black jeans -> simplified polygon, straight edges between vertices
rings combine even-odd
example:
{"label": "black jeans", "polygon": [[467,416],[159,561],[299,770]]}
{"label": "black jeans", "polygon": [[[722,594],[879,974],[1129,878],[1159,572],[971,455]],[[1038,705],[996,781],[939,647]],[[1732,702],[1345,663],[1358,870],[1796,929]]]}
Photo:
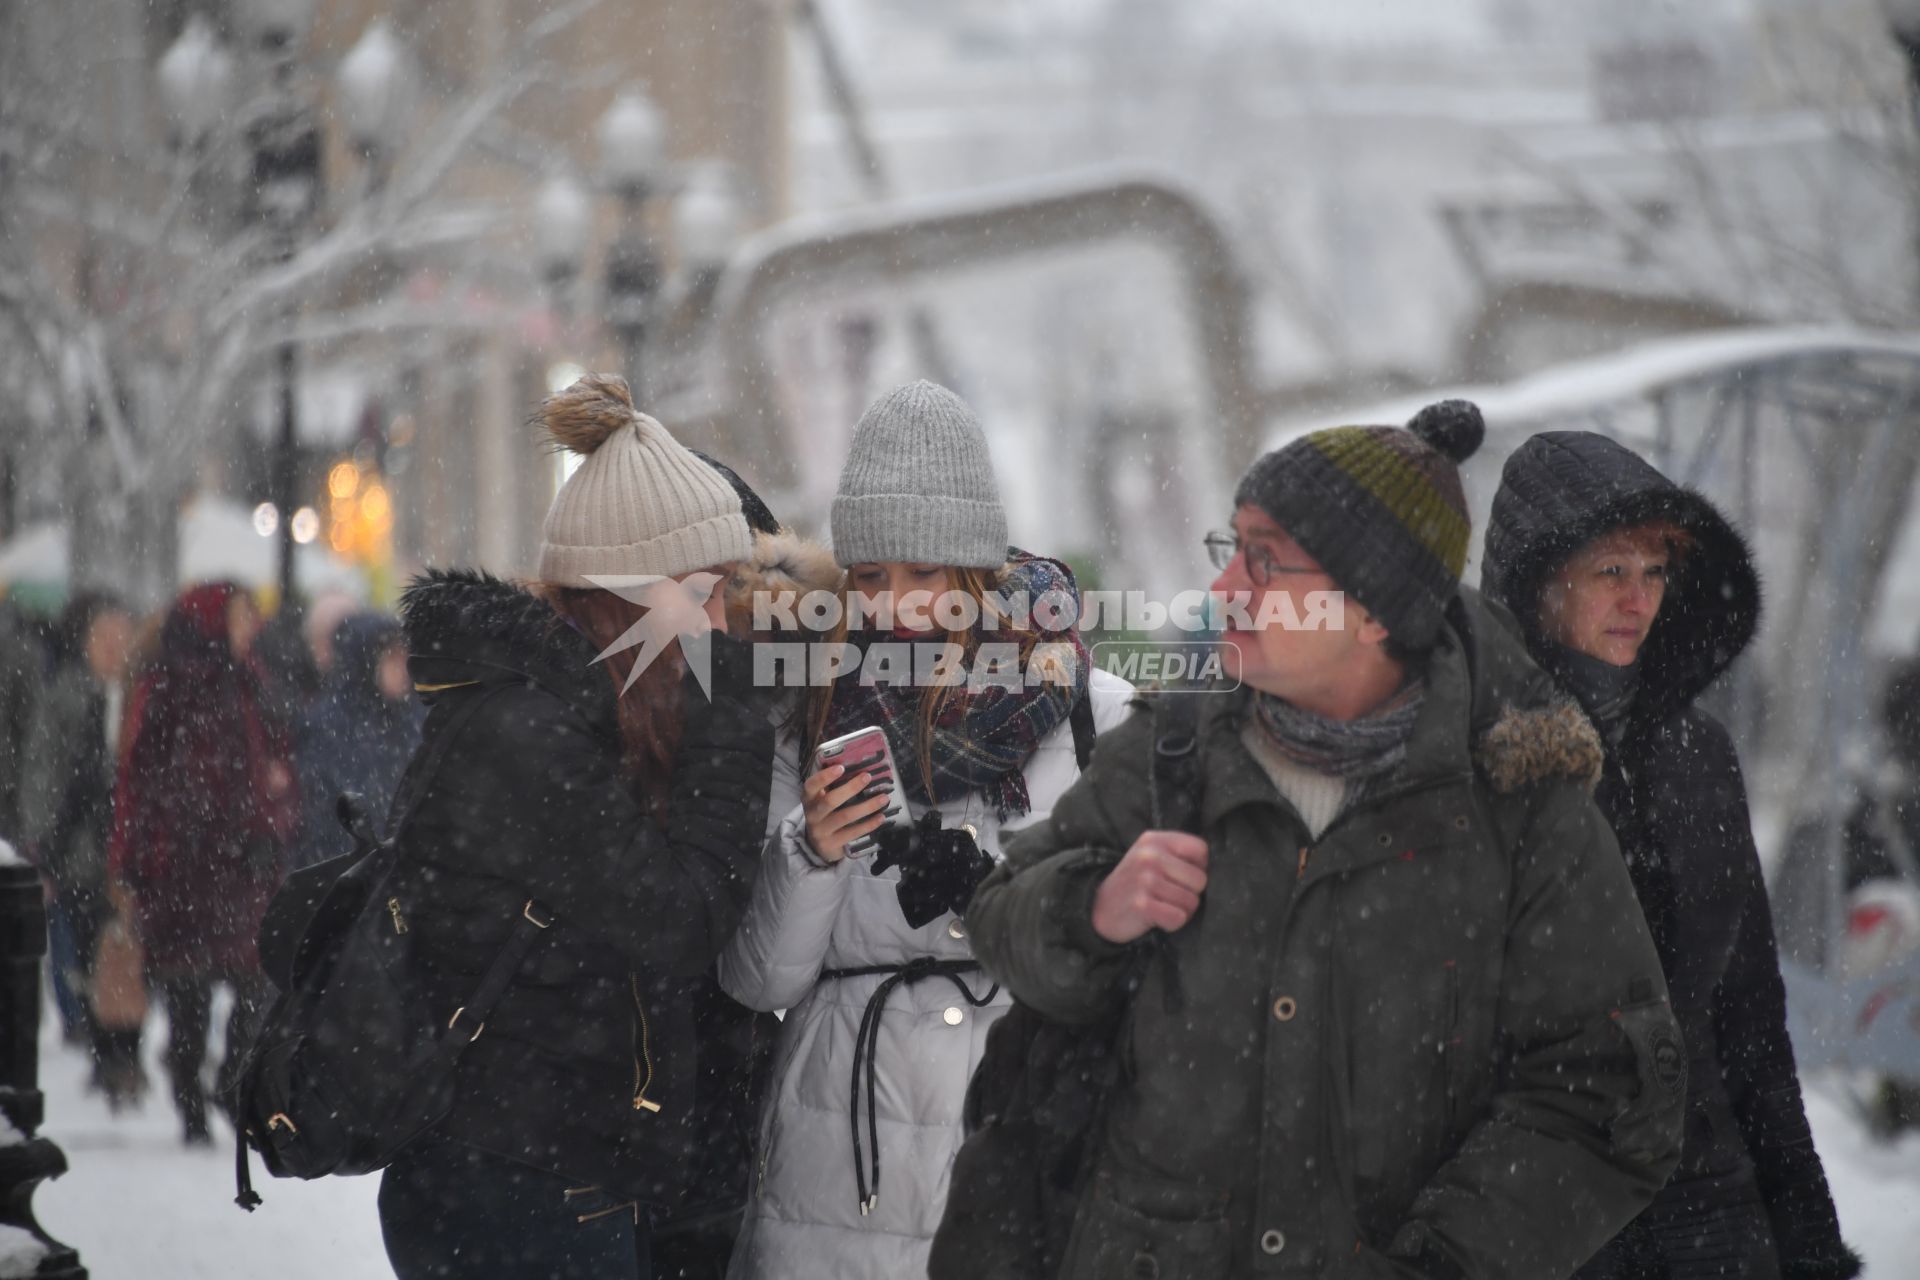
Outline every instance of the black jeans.
{"label": "black jeans", "polygon": [[[206,1125],[206,1094],[202,1079],[211,1033],[211,1003],[216,977],[174,974],[161,978],[158,985],[168,1013],[169,1035],[165,1058],[177,1106],[190,1130]],[[227,1024],[225,1049],[216,1077],[216,1093],[223,1099],[243,1058],[268,999],[269,987],[264,977],[256,974],[233,980],[234,1002]]]}
{"label": "black jeans", "polygon": [[630,1206],[619,1206],[600,1189],[579,1186],[564,1177],[457,1144],[427,1142],[397,1158],[384,1172],[377,1201],[385,1246],[397,1280],[651,1280],[647,1227]]}

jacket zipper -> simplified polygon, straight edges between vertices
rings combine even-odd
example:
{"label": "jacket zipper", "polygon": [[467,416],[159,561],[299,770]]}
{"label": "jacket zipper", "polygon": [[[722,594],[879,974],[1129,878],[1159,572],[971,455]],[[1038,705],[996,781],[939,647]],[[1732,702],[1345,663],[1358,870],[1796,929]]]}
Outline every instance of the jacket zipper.
{"label": "jacket zipper", "polygon": [[401,904],[397,897],[391,897],[386,905],[391,917],[395,933],[401,935],[408,933],[409,929],[402,912]]}
{"label": "jacket zipper", "polygon": [[633,1031],[633,1047],[635,1071],[635,1082],[632,1108],[637,1111],[643,1110],[652,1113],[660,1113],[661,1105],[644,1096],[654,1077],[654,1068],[650,1052],[650,1031],[638,989],[637,976],[629,973],[630,991],[637,1019]]}

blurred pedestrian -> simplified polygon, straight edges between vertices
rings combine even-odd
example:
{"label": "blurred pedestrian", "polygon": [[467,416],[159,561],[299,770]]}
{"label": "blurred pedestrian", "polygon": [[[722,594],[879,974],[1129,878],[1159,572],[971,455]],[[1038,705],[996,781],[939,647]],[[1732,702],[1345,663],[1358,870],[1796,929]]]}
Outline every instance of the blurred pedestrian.
{"label": "blurred pedestrian", "polygon": [[[973,662],[990,639],[1020,645],[1019,686],[875,682],[862,660],[837,681],[809,688],[802,715],[776,754],[773,821],[752,906],[721,962],[720,979],[737,999],[759,1010],[785,1009],[779,1069],[761,1129],[758,1179],[730,1274],[738,1280],[823,1276],[854,1280],[923,1275],[949,1169],[962,1140],[961,1108],[967,1082],[1010,998],[979,970],[960,911],[998,857],[1004,833],[1042,819],[1079,771],[1076,746],[1127,718],[1132,687],[1091,665],[1077,630],[990,624],[982,614],[988,593],[1031,601],[1077,591],[1064,564],[1012,548],[984,433],[970,406],[946,389],[921,381],[883,395],[859,421],[831,511],[834,550],[847,592],[864,592],[888,615],[875,626],[839,625],[827,640],[915,654],[955,645]],[[868,727],[884,729],[909,809],[867,857],[852,842],[877,831],[888,795],[862,795],[867,779],[836,766],[814,770],[813,752],[822,742]],[[1056,680],[1029,679],[1029,662],[1042,644],[1064,659]],[[982,611],[957,634],[938,624],[942,600]],[[917,590],[931,602],[919,624],[904,601]]]}
{"label": "blurred pedestrian", "polygon": [[[725,1205],[699,1203],[716,1137],[703,1104],[735,1062],[706,1021],[715,989],[708,971],[746,906],[765,823],[773,729],[769,700],[754,689],[750,651],[721,632],[722,587],[752,549],[738,495],[634,405],[623,380],[592,374],[546,402],[542,417],[552,439],[583,458],[548,510],[536,583],[525,588],[470,571],[431,572],[413,581],[402,602],[412,678],[428,704],[422,752],[445,752],[405,820],[403,875],[391,885],[394,928],[409,930],[421,980],[434,1007],[457,1010],[515,929],[542,907],[552,915],[457,1067],[451,1113],[384,1171],[378,1204],[388,1256],[400,1280],[648,1277],[653,1228],[737,1207],[745,1154],[736,1152]],[[695,635],[710,678],[705,692],[685,647]],[[655,646],[623,643],[656,620]],[[639,575],[656,579],[643,604],[631,599]]]}
{"label": "blurred pedestrian", "polygon": [[108,871],[130,913],[170,1019],[166,1062],[186,1141],[192,1146],[211,1142],[204,1077],[215,985],[229,984],[235,996],[218,1083],[223,1094],[266,992],[255,945],[265,902],[283,874],[285,851],[298,823],[299,801],[285,732],[264,708],[259,677],[249,655],[261,621],[250,598],[234,583],[215,583],[192,587],[173,604],[162,627],[156,657],[134,689],[116,795]]}
{"label": "blurred pedestrian", "polygon": [[[1886,680],[1880,703],[1880,726],[1887,751],[1877,767],[1859,781],[1859,796],[1845,821],[1842,836],[1844,884],[1848,897],[1849,932],[1841,953],[1842,972],[1854,978],[1905,961],[1920,945],[1920,658],[1909,657],[1896,664]],[[1887,1138],[1920,1124],[1920,1069],[1904,1076],[1884,1075],[1873,1092],[1868,1114],[1876,1131]]]}
{"label": "blurred pedestrian", "polygon": [[281,732],[291,736],[322,689],[322,673],[316,653],[310,644],[306,610],[300,599],[282,601],[276,610],[258,626],[249,657],[261,690],[261,707],[277,723]]}
{"label": "blurred pedestrian", "polygon": [[339,620],[327,641],[328,664],[319,695],[304,713],[297,732],[295,750],[304,818],[289,864],[296,869],[348,851],[351,842],[338,821],[336,807],[341,795],[352,795],[379,835],[384,835],[388,809],[405,765],[419,742],[423,708],[413,693],[403,635],[398,620],[376,612],[359,612]]}
{"label": "blurred pedestrian", "polygon": [[112,830],[114,787],[119,765],[134,625],[130,612],[109,594],[86,592],[70,600],[57,627],[53,670],[40,696],[20,773],[22,831],[50,886],[49,949],[57,1006],[71,1040],[86,1045],[95,1059],[94,1085],[104,1090],[115,1109],[138,1096],[145,1086],[138,1062],[138,1028],[108,1036],[92,1016],[93,970],[102,930],[113,914],[107,888],[107,849]]}
{"label": "blurred pedestrian", "polygon": [[[1477,409],[1446,401],[1400,427],[1344,426],[1310,433],[1258,459],[1239,482],[1230,530],[1208,537],[1226,616],[1224,664],[1238,686],[1156,699],[1111,735],[1047,821],[1018,837],[973,902],[968,924],[982,959],[1032,1009],[1065,1025],[1096,1028],[1118,1061],[1108,1097],[1080,1099],[1070,1077],[1031,1105],[1036,1130],[1073,1122],[1042,1103],[1087,1110],[1083,1154],[1048,1145],[1033,1172],[998,1164],[952,1199],[935,1252],[938,1279],[994,1273],[992,1254],[1035,1238],[1003,1223],[1040,1217],[1058,1176],[1076,1179],[1071,1228],[1056,1232],[1061,1277],[1500,1277],[1563,1280],[1652,1196],[1677,1155],[1681,1104],[1677,1038],[1652,947],[1614,844],[1585,790],[1600,753],[1592,729],[1554,691],[1482,601],[1459,588],[1471,527],[1458,467],[1483,438]],[[1166,759],[1189,759],[1199,791],[1189,822],[1155,806]]]}
{"label": "blurred pedestrian", "polygon": [[1807,1120],[1791,1045],[1774,931],[1738,758],[1727,730],[1696,702],[1750,644],[1760,619],[1760,586],[1746,542],[1708,499],[1676,485],[1627,447],[1592,432],[1549,432],[1529,438],[1508,458],[1492,508],[1483,575],[1489,596],[1510,607],[1536,660],[1580,703],[1604,740],[1607,761],[1595,797],[1616,835],[1665,972],[1688,1053],[1687,1123],[1680,1164],[1651,1207],[1582,1270],[1584,1280],[1694,1280],[1847,1280],[1862,1264],[1844,1242]]}
{"label": "blurred pedestrian", "polygon": [[335,589],[322,592],[307,604],[302,617],[305,639],[322,687],[334,664],[333,636],[340,622],[355,614],[366,612],[365,606],[346,592]]}

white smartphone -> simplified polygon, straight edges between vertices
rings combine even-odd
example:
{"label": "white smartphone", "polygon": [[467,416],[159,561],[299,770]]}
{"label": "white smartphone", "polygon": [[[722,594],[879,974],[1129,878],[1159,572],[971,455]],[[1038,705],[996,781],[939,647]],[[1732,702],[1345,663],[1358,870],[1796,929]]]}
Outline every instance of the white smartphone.
{"label": "white smartphone", "polygon": [[[907,821],[906,799],[884,730],[875,725],[854,731],[823,743],[815,750],[810,774],[832,765],[842,765],[846,771],[842,779],[863,772],[872,774],[872,784],[861,798],[877,794],[877,788],[885,788],[890,796],[884,812],[887,816],[886,825],[904,825]],[[865,856],[876,847],[877,830],[853,841],[848,846],[849,856]]]}

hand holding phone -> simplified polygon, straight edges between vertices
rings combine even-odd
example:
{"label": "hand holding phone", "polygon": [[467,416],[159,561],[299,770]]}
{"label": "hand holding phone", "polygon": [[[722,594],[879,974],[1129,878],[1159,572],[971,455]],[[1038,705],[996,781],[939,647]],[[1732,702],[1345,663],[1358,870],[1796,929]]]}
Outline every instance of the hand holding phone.
{"label": "hand holding phone", "polygon": [[808,835],[816,853],[830,863],[848,855],[861,856],[871,851],[873,834],[889,820],[906,810],[883,729],[872,726],[824,743],[815,752],[812,772],[803,785],[803,805]]}

